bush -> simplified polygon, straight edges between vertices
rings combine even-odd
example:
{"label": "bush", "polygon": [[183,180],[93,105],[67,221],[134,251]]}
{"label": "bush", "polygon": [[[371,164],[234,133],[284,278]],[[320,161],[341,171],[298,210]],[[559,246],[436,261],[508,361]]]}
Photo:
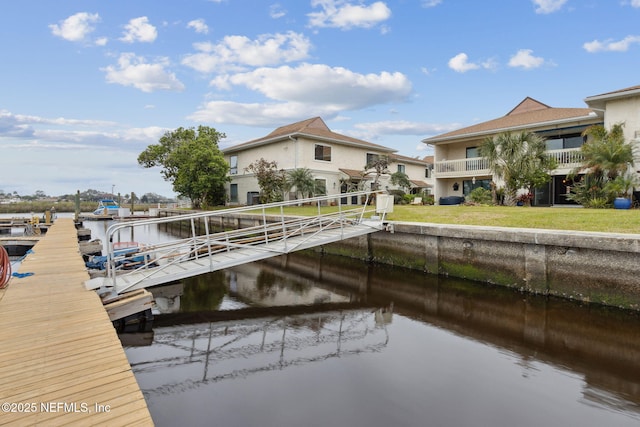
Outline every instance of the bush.
{"label": "bush", "polygon": [[481,204],[492,204],[492,196],[491,191],[481,187],[478,187],[471,191],[468,196],[470,201],[474,203]]}

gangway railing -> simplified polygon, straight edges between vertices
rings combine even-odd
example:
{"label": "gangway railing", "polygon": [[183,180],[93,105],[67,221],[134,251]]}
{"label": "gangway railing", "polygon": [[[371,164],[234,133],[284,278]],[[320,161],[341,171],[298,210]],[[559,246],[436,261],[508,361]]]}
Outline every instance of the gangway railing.
{"label": "gangway railing", "polygon": [[[386,210],[372,203],[374,198],[383,195],[383,191],[363,191],[337,195],[300,199],[288,201],[156,218],[122,222],[111,225],[106,232],[106,277],[93,278],[85,284],[88,289],[111,287],[119,294],[137,289],[153,286],[233,266],[382,230]],[[131,248],[120,248],[114,238],[121,235],[134,234],[133,229],[154,224],[170,224],[177,222],[189,222],[190,236],[168,241]],[[256,219],[257,225],[226,231],[212,231],[210,225],[214,217],[242,216],[250,214]],[[286,206],[315,205],[318,212],[313,216],[295,216],[285,213]],[[353,196],[364,199],[363,205],[349,205],[344,202]]]}

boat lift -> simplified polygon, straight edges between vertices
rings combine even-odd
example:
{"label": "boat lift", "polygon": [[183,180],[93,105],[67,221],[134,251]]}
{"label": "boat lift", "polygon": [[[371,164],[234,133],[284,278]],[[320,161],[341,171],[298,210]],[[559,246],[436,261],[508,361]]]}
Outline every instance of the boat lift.
{"label": "boat lift", "polygon": [[[337,195],[325,196],[174,216],[116,223],[107,229],[106,238],[108,243],[106,267],[106,276],[91,279],[84,283],[87,289],[100,289],[121,294],[267,258],[322,245],[383,230],[386,212],[392,211],[393,197],[382,191],[363,191]],[[134,253],[117,251],[114,237],[120,233],[133,235],[133,228],[157,224],[168,224],[177,222],[188,222],[191,232],[189,237],[141,247]],[[220,232],[212,232],[209,227],[211,217],[244,216],[256,218],[259,225]],[[310,205],[317,207],[317,216],[299,216],[285,215],[284,207]],[[348,205],[347,201],[353,197],[364,198],[364,205]],[[204,224],[204,232],[196,232],[196,224]],[[332,206],[323,213],[323,206]],[[370,204],[375,197],[375,205]]]}

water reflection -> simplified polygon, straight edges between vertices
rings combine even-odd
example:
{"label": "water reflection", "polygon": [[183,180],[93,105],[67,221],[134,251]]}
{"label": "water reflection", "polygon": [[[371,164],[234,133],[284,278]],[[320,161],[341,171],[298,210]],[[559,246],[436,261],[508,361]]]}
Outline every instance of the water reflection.
{"label": "water reflection", "polygon": [[416,272],[355,263],[345,259],[307,254],[295,254],[193,278],[178,285],[154,288],[158,310],[151,344],[125,349],[157,425],[347,425],[351,426],[414,425],[458,426],[463,425],[636,425],[640,419],[640,319],[632,313],[521,294],[509,290],[420,274]]}

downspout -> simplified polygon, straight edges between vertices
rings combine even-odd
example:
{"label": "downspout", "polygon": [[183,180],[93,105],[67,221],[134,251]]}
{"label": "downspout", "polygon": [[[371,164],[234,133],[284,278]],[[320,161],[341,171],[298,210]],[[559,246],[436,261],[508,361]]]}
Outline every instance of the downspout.
{"label": "downspout", "polygon": [[294,142],[294,169],[297,169],[298,167],[298,143],[297,145],[298,139],[289,135],[288,138]]}

